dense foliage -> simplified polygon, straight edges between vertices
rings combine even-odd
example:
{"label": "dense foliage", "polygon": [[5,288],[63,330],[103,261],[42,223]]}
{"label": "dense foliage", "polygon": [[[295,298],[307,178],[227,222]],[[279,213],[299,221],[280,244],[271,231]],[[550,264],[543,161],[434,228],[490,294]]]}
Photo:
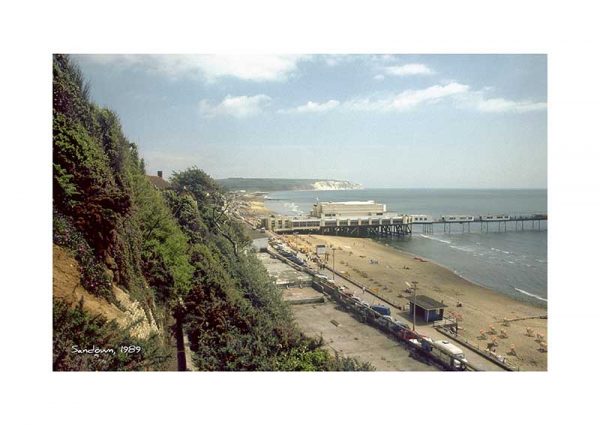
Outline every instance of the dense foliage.
{"label": "dense foliage", "polygon": [[172,211],[189,240],[191,260],[195,270],[191,290],[184,299],[185,326],[195,357],[196,366],[203,370],[364,370],[370,367],[351,359],[334,358],[321,347],[321,342],[305,338],[294,325],[292,315],[266,271],[252,250],[248,249],[250,244],[240,223],[232,219],[227,212],[231,202],[221,188],[200,169],[192,168],[175,174],[172,180],[172,189],[165,194]]}
{"label": "dense foliage", "polygon": [[54,211],[53,218],[53,242],[57,244],[68,248],[74,253],[81,270],[81,283],[87,291],[107,297],[110,293],[111,280],[106,268],[96,258],[92,249],[85,238],[74,227],[71,221],[66,217],[60,213]]}
{"label": "dense foliage", "polygon": [[[54,346],[53,359],[53,370],[70,370],[74,371],[83,370],[123,371],[138,370],[161,370],[168,359],[169,354],[160,342],[157,333],[144,340],[132,337],[127,330],[120,329],[115,322],[107,322],[104,318],[91,316],[85,311],[81,303],[75,306],[70,306],[61,301],[55,301],[53,308],[53,321],[54,325],[53,342]],[[84,350],[88,351],[83,354],[78,352]]]}
{"label": "dense foliage", "polygon": [[[53,149],[54,185],[54,242],[72,250],[82,269],[81,284],[90,292],[109,298],[114,284],[124,287],[143,307],[149,316],[159,319],[160,328],[166,333],[172,315],[188,335],[196,366],[201,370],[368,370],[369,366],[350,359],[334,357],[321,347],[321,342],[304,337],[295,326],[290,312],[264,268],[251,250],[241,224],[230,217],[230,198],[215,181],[200,169],[193,168],[173,174],[170,190],[159,191],[146,179],[143,161],[139,158],[136,146],[124,137],[118,118],[110,111],[94,105],[89,99],[89,90],[78,68],[63,54],[54,57]],[[102,362],[94,358],[74,359],[67,354],[72,345],[117,344],[125,337],[116,334],[115,324],[86,316],[85,306],[67,306],[59,303],[55,306],[54,325],[55,369],[139,369],[158,365],[160,342],[169,338],[158,338],[141,357],[129,360],[118,357]]]}
{"label": "dense foliage", "polygon": [[[187,256],[187,240],[176,224],[162,197],[146,179],[143,163],[138,157],[137,148],[124,137],[118,119],[111,111],[99,108],[89,101],[87,89],[80,72],[66,56],[56,55],[54,61],[53,157],[54,173],[54,210],[72,224],[65,230],[78,232],[86,240],[94,255],[105,267],[113,282],[131,290],[143,289],[148,281],[159,294],[161,299],[166,300],[175,289],[189,284],[192,272]],[[55,233],[60,232],[55,219]],[[82,282],[86,288],[90,288],[89,282]]]}

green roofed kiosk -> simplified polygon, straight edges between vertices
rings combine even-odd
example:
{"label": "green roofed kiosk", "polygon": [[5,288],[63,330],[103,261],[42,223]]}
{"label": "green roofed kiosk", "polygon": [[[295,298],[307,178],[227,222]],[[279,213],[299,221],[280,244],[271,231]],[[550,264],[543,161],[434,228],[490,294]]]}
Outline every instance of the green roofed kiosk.
{"label": "green roofed kiosk", "polygon": [[416,303],[416,315],[427,323],[443,319],[444,313],[444,308],[448,306],[444,304],[424,295],[417,295],[415,300],[410,299],[410,315],[412,316]]}

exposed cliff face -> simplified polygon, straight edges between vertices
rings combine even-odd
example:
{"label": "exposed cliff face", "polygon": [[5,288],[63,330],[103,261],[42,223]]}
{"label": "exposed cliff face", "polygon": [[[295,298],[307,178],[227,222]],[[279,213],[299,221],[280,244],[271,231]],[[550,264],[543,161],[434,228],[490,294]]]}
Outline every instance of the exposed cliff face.
{"label": "exposed cliff face", "polygon": [[110,288],[118,304],[114,304],[103,298],[95,296],[84,289],[80,283],[80,270],[79,265],[73,255],[63,248],[53,244],[53,294],[54,298],[63,300],[69,304],[75,304],[83,299],[83,308],[93,315],[100,315],[109,320],[115,320],[122,329],[129,329],[132,336],[143,339],[147,338],[153,333],[161,332],[151,311],[146,313],[138,301],[133,300],[126,291],[116,286]]}
{"label": "exposed cliff face", "polygon": [[330,180],[326,180],[322,181],[313,182],[312,186],[314,190],[351,190],[362,189],[362,186],[360,184],[354,183],[348,181]]}

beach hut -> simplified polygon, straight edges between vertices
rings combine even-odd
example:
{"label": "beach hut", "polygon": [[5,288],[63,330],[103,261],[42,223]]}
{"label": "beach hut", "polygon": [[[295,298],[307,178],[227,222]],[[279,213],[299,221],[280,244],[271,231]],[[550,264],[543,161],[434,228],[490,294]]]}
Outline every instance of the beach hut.
{"label": "beach hut", "polygon": [[416,316],[427,323],[443,319],[444,313],[444,308],[448,306],[425,295],[417,295],[415,299],[410,298],[410,314],[412,318],[414,309],[416,308]]}

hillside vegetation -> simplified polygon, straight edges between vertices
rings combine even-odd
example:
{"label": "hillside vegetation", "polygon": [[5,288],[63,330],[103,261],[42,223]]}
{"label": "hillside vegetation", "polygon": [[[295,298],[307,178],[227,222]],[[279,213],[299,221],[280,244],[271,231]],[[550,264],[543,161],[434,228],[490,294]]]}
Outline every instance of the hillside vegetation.
{"label": "hillside vegetation", "polygon": [[[53,366],[55,370],[158,370],[171,368],[174,356],[172,341],[178,330],[188,336],[195,365],[199,370],[369,370],[370,366],[351,359],[334,357],[321,347],[322,342],[304,337],[294,324],[290,311],[252,250],[241,225],[227,214],[228,200],[223,188],[199,168],[191,168],[174,174],[169,191],[159,191],[147,180],[144,164],[135,145],[127,140],[116,115],[108,109],[98,107],[89,99],[89,89],[79,69],[64,55],[55,55],[53,66],[53,241],[77,261],[80,290],[89,298],[102,299],[124,312],[123,292],[145,312],[143,319],[154,332],[142,334],[134,332],[136,322],[124,325],[94,312],[82,297],[76,302],[54,295],[54,341]],[[87,356],[73,352],[73,346],[109,348],[124,346],[140,347],[139,352]]]}
{"label": "hillside vegetation", "polygon": [[218,184],[228,190],[264,191],[265,192],[296,190],[334,190],[357,189],[362,187],[358,184],[341,180],[313,179],[288,179],[266,178],[229,178],[216,180]]}

